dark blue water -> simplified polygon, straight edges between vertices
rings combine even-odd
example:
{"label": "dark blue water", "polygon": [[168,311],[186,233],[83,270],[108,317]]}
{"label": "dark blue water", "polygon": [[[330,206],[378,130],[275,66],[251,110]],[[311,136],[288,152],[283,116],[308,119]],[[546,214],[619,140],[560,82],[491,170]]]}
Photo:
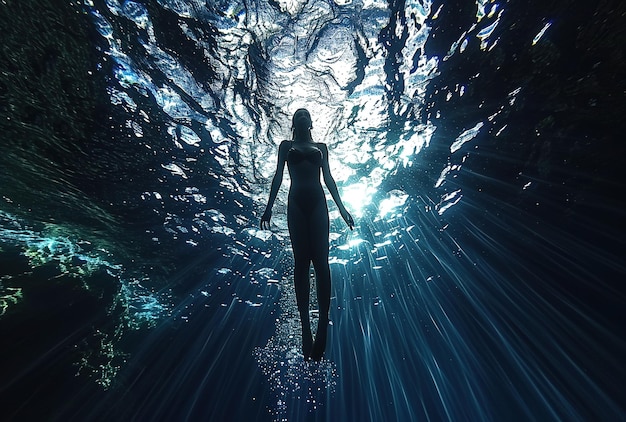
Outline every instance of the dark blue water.
{"label": "dark blue water", "polygon": [[[621,2],[373,1],[93,1],[75,2],[8,0],[0,4],[0,134],[0,337],[0,404],[2,420],[506,421],[624,421],[626,268],[624,264],[623,157],[625,8]],[[312,111],[314,138],[329,145],[331,168],[345,203],[357,222],[353,233],[346,228],[331,200],[331,325],[326,359],[319,363],[304,362],[292,281],[292,259],[285,217],[288,176],[276,200],[272,232],[257,229],[276,162],[277,145],[289,136],[291,113],[303,106]]]}

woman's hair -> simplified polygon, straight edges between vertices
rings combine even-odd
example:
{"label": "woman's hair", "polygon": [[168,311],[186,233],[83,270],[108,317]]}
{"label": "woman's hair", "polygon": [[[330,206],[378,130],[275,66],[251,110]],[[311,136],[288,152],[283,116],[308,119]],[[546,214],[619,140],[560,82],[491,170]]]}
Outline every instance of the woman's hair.
{"label": "woman's hair", "polygon": [[292,121],[293,138],[304,139],[312,142],[311,132],[312,126],[312,121],[308,110],[301,108],[296,111],[293,116]]}

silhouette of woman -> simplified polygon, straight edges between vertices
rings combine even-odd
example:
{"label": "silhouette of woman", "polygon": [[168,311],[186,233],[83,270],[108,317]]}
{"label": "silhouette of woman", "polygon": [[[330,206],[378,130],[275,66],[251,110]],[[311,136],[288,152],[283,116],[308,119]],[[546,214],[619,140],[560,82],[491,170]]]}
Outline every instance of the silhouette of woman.
{"label": "silhouette of woman", "polygon": [[[260,223],[261,229],[269,229],[272,207],[282,181],[285,161],[292,181],[288,197],[288,225],[295,262],[294,279],[297,304],[302,326],[302,348],[305,359],[321,360],[325,350],[328,329],[331,287],[330,270],[328,261],[329,249],[329,219],[325,196],[320,180],[320,169],[325,183],[340,211],[342,217],[352,230],[354,226],[353,219],[344,206],[339,195],[336,184],[330,172],[328,161],[328,150],[326,144],[313,142],[311,135],[312,121],[309,112],[305,109],[298,109],[294,114],[292,121],[293,141],[282,141],[279,147],[277,169],[272,181],[270,194],[267,206]],[[315,271],[319,312],[318,328],[315,341],[313,341],[309,315],[309,274],[311,262]]]}

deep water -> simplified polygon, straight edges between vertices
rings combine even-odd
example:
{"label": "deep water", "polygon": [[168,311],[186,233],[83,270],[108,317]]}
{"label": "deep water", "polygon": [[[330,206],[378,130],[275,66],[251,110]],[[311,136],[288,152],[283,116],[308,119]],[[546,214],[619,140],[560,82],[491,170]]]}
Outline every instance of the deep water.
{"label": "deep water", "polygon": [[[623,2],[519,1],[246,0],[240,1],[6,0],[0,3],[0,368],[1,420],[96,421],[624,421],[626,397],[624,175],[626,7]],[[258,222],[267,200],[279,142],[290,137],[290,115],[301,106],[313,114],[313,137],[329,146],[331,168],[345,203],[357,222],[353,233],[345,226],[330,196],[332,297],[327,357],[320,363],[305,363],[300,350],[299,323],[291,277],[293,263],[286,223],[287,174],[275,205],[272,232],[259,230]]]}

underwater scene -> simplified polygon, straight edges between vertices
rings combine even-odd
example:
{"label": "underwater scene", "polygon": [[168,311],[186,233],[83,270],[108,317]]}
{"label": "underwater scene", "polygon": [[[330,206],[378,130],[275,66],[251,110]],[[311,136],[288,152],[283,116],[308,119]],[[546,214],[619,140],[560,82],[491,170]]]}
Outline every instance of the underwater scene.
{"label": "underwater scene", "polygon": [[[0,420],[13,421],[626,421],[626,256],[624,198],[626,87],[626,3],[620,1],[410,0],[2,0],[0,10]],[[294,257],[287,224],[288,171],[274,203],[270,231],[260,227],[282,140],[291,140],[292,116],[299,107],[310,110],[313,140],[327,144],[329,165],[343,202],[356,223],[350,231],[328,191],[331,287],[327,351],[320,362],[305,360],[294,283]],[[311,321],[318,321],[315,272],[311,270]]]}

